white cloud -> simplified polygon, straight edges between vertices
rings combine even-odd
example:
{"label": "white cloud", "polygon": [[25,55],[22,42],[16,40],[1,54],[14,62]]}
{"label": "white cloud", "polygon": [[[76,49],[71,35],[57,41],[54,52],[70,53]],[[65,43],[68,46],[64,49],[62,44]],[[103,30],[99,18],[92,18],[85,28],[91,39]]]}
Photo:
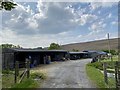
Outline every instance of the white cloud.
{"label": "white cloud", "polygon": [[[80,7],[79,10],[75,10],[75,8],[73,7],[75,3],[63,3],[53,2],[55,3],[49,2],[42,2],[38,1],[38,4],[35,13],[28,4],[28,6],[23,6],[19,4],[18,5],[15,9],[10,12],[6,11],[3,11],[2,16],[3,14],[2,26],[3,24],[2,32],[0,32],[0,36],[2,37],[3,43],[12,43],[16,45],[18,44],[25,47],[36,47],[40,45],[43,46],[47,46],[51,43],[54,42],[62,44],[64,44],[76,42],[86,41],[86,37],[89,40],[93,40],[95,37],[97,35],[103,31],[106,25],[107,24],[103,23],[103,19],[98,22],[96,22],[96,20],[98,21],[99,17],[94,14],[92,14],[88,13],[86,8],[81,9]],[[76,34],[78,35],[74,34],[79,30],[81,29],[81,25],[87,25],[85,26],[91,25],[89,28],[91,31],[92,32],[88,34],[90,35],[82,35],[82,33],[80,32]],[[95,8],[99,8],[96,6],[92,7]],[[100,37],[103,36],[100,34],[99,38]],[[84,29],[83,30],[87,29],[88,27]],[[115,22],[111,23],[114,24],[114,23]]]}
{"label": "white cloud", "polygon": [[112,25],[118,25],[118,22],[116,21],[111,22]]}
{"label": "white cloud", "polygon": [[106,26],[105,22],[104,24],[103,21],[98,21],[100,22],[96,22],[92,24],[89,28],[89,30],[91,30],[95,32],[98,32],[104,30],[104,29]]}
{"label": "white cloud", "polygon": [[8,27],[12,30],[17,32],[19,34],[34,34],[38,33],[45,34],[55,34],[63,32],[66,30],[68,31],[71,30],[76,27],[76,23],[71,22],[70,19],[73,19],[75,16],[74,17],[74,13],[73,9],[69,8],[71,9],[65,9],[68,4],[69,6],[69,3],[52,3],[38,2],[37,8],[39,11],[39,12],[34,14],[32,10],[31,11],[30,6],[24,7],[23,6],[18,4],[18,7],[10,12],[5,11],[5,12],[2,13],[3,17],[3,27]]}
{"label": "white cloud", "polygon": [[92,10],[94,10],[100,7],[106,8],[111,7],[114,5],[117,5],[117,2],[104,2],[100,1],[102,2],[91,2],[90,6]]}
{"label": "white cloud", "polygon": [[97,19],[98,17],[96,15],[88,14],[85,14],[81,15],[81,17],[73,20],[73,21],[78,23],[80,25],[85,25],[86,23],[90,23]]}
{"label": "white cloud", "polygon": [[108,18],[111,18],[112,16],[111,12],[110,14],[109,12]]}
{"label": "white cloud", "polygon": [[102,13],[100,12],[102,11],[98,11],[98,14]]}

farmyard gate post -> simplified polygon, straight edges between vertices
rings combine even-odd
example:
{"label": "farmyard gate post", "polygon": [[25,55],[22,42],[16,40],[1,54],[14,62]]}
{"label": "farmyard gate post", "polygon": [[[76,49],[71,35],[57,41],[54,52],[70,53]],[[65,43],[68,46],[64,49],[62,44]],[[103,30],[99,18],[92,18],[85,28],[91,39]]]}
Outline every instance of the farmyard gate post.
{"label": "farmyard gate post", "polygon": [[30,76],[30,60],[28,59],[26,59],[26,64],[27,74],[27,78],[31,77]]}
{"label": "farmyard gate post", "polygon": [[17,60],[15,63],[15,77],[14,82],[17,83],[17,77],[19,74],[19,62]]}

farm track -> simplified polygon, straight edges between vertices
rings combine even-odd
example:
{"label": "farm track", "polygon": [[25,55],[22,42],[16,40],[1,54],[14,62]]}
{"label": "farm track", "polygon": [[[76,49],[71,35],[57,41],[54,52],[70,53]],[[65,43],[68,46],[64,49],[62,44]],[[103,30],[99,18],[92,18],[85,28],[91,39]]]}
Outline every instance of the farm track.
{"label": "farm track", "polygon": [[47,80],[44,81],[41,87],[42,88],[95,88],[95,85],[89,81],[88,77],[87,77],[85,68],[86,64],[90,62],[92,60],[90,59],[86,59],[82,60],[76,60],[72,61],[72,60],[64,62],[60,62],[52,65],[52,64],[49,66],[50,65],[44,66],[44,70],[48,71],[47,72],[48,77]]}

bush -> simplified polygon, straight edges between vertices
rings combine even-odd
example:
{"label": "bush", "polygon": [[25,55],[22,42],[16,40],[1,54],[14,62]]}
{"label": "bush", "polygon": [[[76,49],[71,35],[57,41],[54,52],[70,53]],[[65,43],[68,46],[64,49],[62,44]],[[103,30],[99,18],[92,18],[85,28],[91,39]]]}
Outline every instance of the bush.
{"label": "bush", "polygon": [[100,62],[96,62],[92,63],[89,63],[88,66],[91,66],[101,70],[103,70],[103,64]]}
{"label": "bush", "polygon": [[[101,70],[103,70],[103,62],[95,62],[93,63],[89,63],[88,66],[91,66]],[[114,69],[114,62],[106,62],[107,64],[107,68],[112,69]]]}
{"label": "bush", "polygon": [[[110,50],[110,53],[113,55],[118,55],[118,51],[114,50]],[[109,50],[101,50],[108,53],[109,53]]]}
{"label": "bush", "polygon": [[114,69],[115,68],[114,63],[116,62],[113,61],[109,61],[111,62],[107,62],[107,68]]}

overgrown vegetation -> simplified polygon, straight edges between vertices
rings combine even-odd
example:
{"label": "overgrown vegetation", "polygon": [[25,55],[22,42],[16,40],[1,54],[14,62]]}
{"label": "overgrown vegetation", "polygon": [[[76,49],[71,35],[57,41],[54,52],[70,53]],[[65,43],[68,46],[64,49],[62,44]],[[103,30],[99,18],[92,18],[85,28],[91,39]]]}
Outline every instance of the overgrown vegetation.
{"label": "overgrown vegetation", "polygon": [[2,88],[39,88],[40,87],[40,83],[47,78],[46,74],[42,72],[35,72],[30,74],[30,78],[28,79],[25,77],[23,81],[20,83],[14,84],[14,72],[9,70],[3,70],[2,73],[3,74],[2,77]]}
{"label": "overgrown vegetation", "polygon": [[42,79],[43,80],[47,78],[46,74],[40,72],[36,72],[31,74],[31,78],[36,79]]}
{"label": "overgrown vegetation", "polygon": [[[103,70],[103,62],[96,62],[92,63],[89,63],[88,66],[91,66],[96,68],[100,70]],[[108,62],[107,63],[107,68],[112,69],[116,68],[114,66],[115,61],[112,62],[112,61]]]}
{"label": "overgrown vegetation", "polygon": [[6,70],[2,70],[2,74],[13,74],[13,71],[12,71],[8,69]]}
{"label": "overgrown vegetation", "polygon": [[111,53],[113,55],[118,55],[118,51],[114,50],[110,50],[111,51],[109,52],[109,50],[102,50],[103,51],[109,53]]}

